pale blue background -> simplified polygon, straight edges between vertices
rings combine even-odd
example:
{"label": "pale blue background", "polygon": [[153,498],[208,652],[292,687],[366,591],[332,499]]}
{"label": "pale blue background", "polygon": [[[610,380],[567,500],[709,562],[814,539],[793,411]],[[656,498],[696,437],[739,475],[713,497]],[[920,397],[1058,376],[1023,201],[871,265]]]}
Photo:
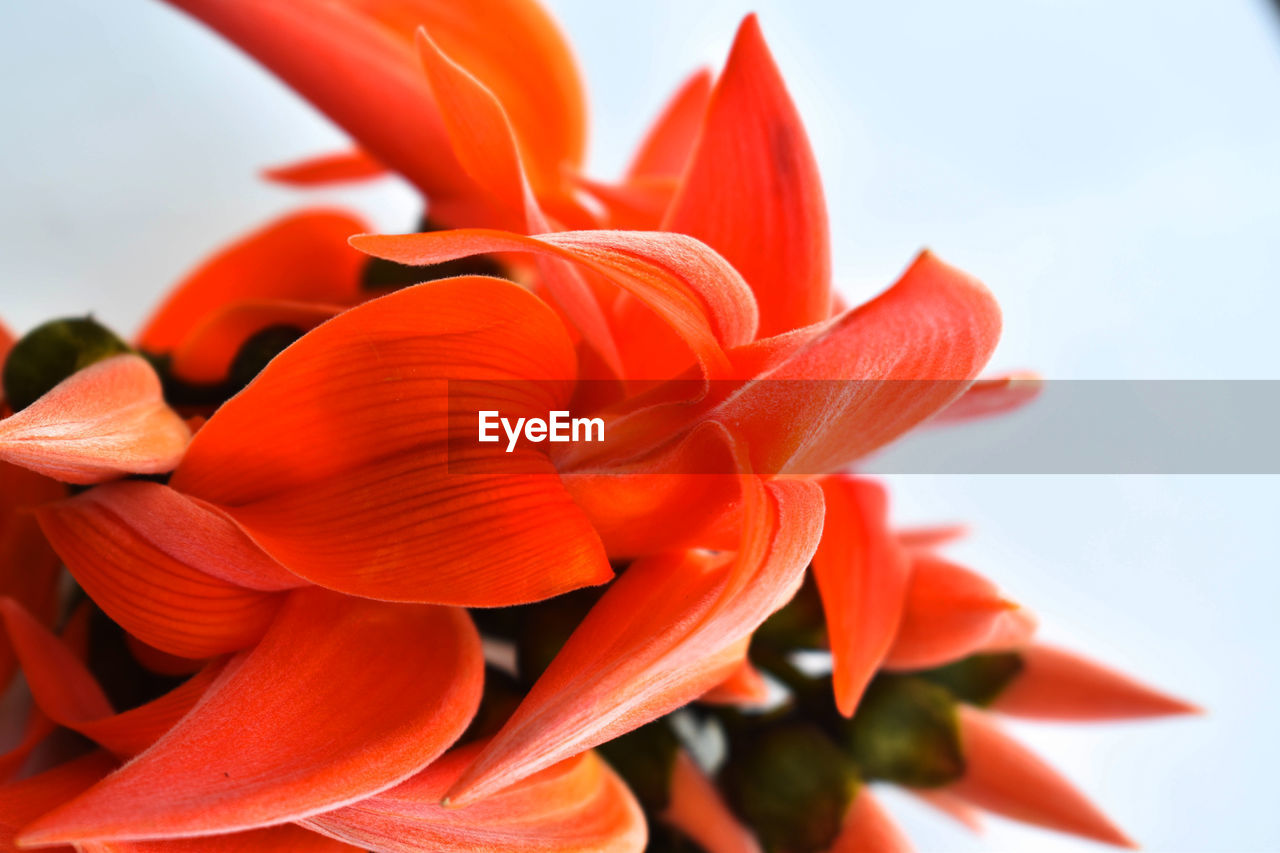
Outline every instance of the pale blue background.
{"label": "pale blue background", "polygon": [[[1006,333],[994,367],[1033,367],[1054,378],[1280,378],[1277,333],[1280,308],[1280,30],[1269,6],[1245,0],[932,0],[860,2],[561,2],[552,3],[578,48],[593,96],[595,174],[614,175],[670,88],[697,64],[720,62],[741,14],[756,8],[811,130],[827,183],[839,281],[849,295],[862,298],[885,286],[925,243],[990,283],[1006,309]],[[1149,850],[1280,850],[1277,654],[1277,513],[1280,485],[1275,478],[914,478],[895,481],[896,514],[905,521],[967,520],[977,533],[958,553],[1043,616],[1045,634],[1103,656],[1209,707],[1208,718],[1110,727],[1020,726],[1029,740],[1095,796]],[[341,136],[223,43],[158,4],[135,0],[8,0],[0,10],[0,230],[0,314],[19,330],[54,315],[92,310],[126,329],[201,254],[303,198],[254,181],[255,168],[333,146]],[[891,803],[923,850],[1078,850],[1089,846],[994,820],[981,841],[894,796]],[[395,186],[318,197],[359,202],[387,229],[400,229],[413,219],[411,195]]]}

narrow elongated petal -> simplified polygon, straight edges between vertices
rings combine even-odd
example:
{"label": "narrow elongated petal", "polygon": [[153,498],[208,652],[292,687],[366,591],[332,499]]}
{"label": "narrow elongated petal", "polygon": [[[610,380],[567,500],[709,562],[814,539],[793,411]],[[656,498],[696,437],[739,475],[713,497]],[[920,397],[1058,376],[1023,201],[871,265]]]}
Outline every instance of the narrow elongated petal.
{"label": "narrow elongated petal", "polygon": [[1036,399],[1043,389],[1043,381],[1037,374],[1029,372],[1019,372],[989,379],[978,380],[965,393],[937,415],[931,422],[935,424],[958,423],[995,416],[1018,410]]}
{"label": "narrow elongated petal", "polygon": [[1011,627],[1006,624],[1018,606],[1003,598],[992,583],[974,572],[925,552],[918,552],[912,558],[911,573],[898,632],[884,661],[885,666],[894,669],[921,669],[948,663],[1002,643]]}
{"label": "narrow elongated petal", "polygon": [[558,763],[466,808],[446,808],[441,802],[449,788],[476,755],[477,746],[467,746],[447,754],[413,778],[388,791],[352,805],[311,818],[305,824],[357,845],[391,853],[498,851],[552,853],[638,853],[645,848],[646,834],[643,814],[625,784],[595,753],[587,752]]}
{"label": "narrow elongated petal", "polygon": [[821,531],[822,494],[814,484],[797,481],[767,483],[747,476],[742,483],[746,508],[741,545],[737,554],[713,556],[693,551],[636,561],[610,588],[575,631],[503,729],[451,790],[451,798],[460,803],[472,802],[542,768],[633,729],[692,700],[723,679],[740,665],[751,632],[796,592]]}
{"label": "narrow elongated petal", "polygon": [[670,803],[661,818],[695,841],[706,853],[760,853],[761,847],[750,831],[735,817],[715,785],[697,765],[685,750],[681,749],[677,754],[670,782]]}
{"label": "narrow elongated petal", "polygon": [[345,151],[319,155],[265,169],[262,174],[266,179],[288,185],[303,187],[373,179],[384,175],[388,172],[383,165],[366,152],[358,148]]}
{"label": "narrow elongated petal", "polygon": [[627,172],[628,179],[651,177],[678,178],[683,171],[693,149],[711,95],[713,78],[710,70],[700,69],[687,79],[668,102],[641,143]]}
{"label": "narrow elongated petal", "polygon": [[360,268],[365,259],[345,243],[351,235],[368,230],[366,223],[349,214],[335,210],[313,209],[294,213],[263,226],[215,254],[182,281],[151,318],[138,338],[138,345],[145,350],[164,354],[178,347],[188,335],[220,309],[243,300],[269,299],[328,304],[352,304],[360,299]]}
{"label": "narrow elongated petal", "polygon": [[803,125],[766,45],[754,14],[742,23],[725,69],[714,88],[695,151],[663,229],[692,234],[725,256],[753,288],[760,306],[760,335],[769,336],[824,320],[831,314],[830,251],[826,208],[817,166]]}
{"label": "narrow elongated petal", "polygon": [[940,525],[934,526],[901,529],[896,532],[899,543],[906,548],[916,550],[932,550],[962,538],[968,534],[968,527],[964,525]]}
{"label": "narrow elongated petal", "polygon": [[[748,288],[736,271],[705,245],[682,235],[648,232],[608,231],[565,232],[528,237],[504,232],[463,230],[399,236],[362,236],[351,240],[354,246],[373,255],[405,264],[431,264],[476,254],[516,251],[549,255],[579,264],[600,274],[654,312],[699,361],[709,375],[724,375],[729,367],[723,350],[749,342],[754,337],[757,319],[754,301]],[[683,367],[689,363],[689,356],[674,366]]]}
{"label": "narrow elongated petal", "polygon": [[828,853],[909,853],[914,849],[906,837],[865,785],[859,789],[847,810],[838,836]]}
{"label": "narrow elongated petal", "polygon": [[[60,559],[49,545],[29,511],[31,507],[59,499],[65,495],[66,488],[52,480],[20,467],[0,461],[0,596],[12,598],[45,624],[50,624],[55,616]],[[14,660],[6,642],[0,641],[0,692],[6,688],[12,675]]]}
{"label": "narrow elongated petal", "polygon": [[764,704],[770,697],[769,686],[761,672],[752,665],[749,660],[744,659],[740,665],[723,681],[698,698],[702,703],[730,705],[741,707],[755,707]]}
{"label": "narrow elongated petal", "polygon": [[[147,751],[77,799],[41,819],[22,834],[24,843],[129,840],[224,833],[296,820],[367,797],[401,782],[434,759],[463,731],[478,704],[484,668],[478,636],[464,611],[430,606],[394,605],[342,597],[320,589],[294,590],[274,625],[257,647],[238,656],[195,708]],[[385,657],[397,661],[393,668],[369,666],[369,661]]]}
{"label": "narrow elongated petal", "polygon": [[[15,839],[21,829],[35,819],[88,788],[115,767],[115,761],[104,752],[96,751],[24,780],[0,786],[0,850],[18,850]],[[72,847],[59,847],[57,851],[73,851]]]}
{"label": "narrow elongated petal", "polygon": [[955,820],[973,832],[980,832],[983,826],[980,812],[973,806],[950,791],[936,788],[908,788],[909,792],[918,799],[943,814]]}
{"label": "narrow elongated petal", "polygon": [[1040,719],[1082,721],[1128,719],[1194,713],[1198,711],[1195,706],[1143,684],[1124,674],[1076,654],[1049,646],[1035,644],[1019,650],[1022,668],[1015,678],[996,698],[990,707],[1002,713]]}
{"label": "narrow elongated petal", "polygon": [[833,661],[833,680],[837,706],[842,715],[851,718],[862,694],[895,640],[904,605],[909,575],[909,560],[888,527],[887,499],[883,488],[874,482],[847,477],[832,477],[823,481],[826,510],[822,540],[813,559],[813,569],[823,603]]}
{"label": "narrow elongated petal", "polygon": [[451,425],[474,436],[476,410],[498,410],[508,418],[540,416],[565,407],[575,369],[574,351],[557,317],[535,297],[512,283],[486,278],[457,278],[413,287],[361,305],[310,332],[271,362],[252,384],[225,405],[200,429],[184,462],[171,480],[174,488],[223,508],[269,554],[302,578],[339,591],[382,599],[488,606],[529,602],[608,579],[611,574],[598,538],[570,498],[545,455],[522,445],[495,469],[492,456],[450,448],[450,380],[475,382],[459,393],[475,404],[468,423]]}
{"label": "narrow elongated petal", "polygon": [[977,806],[1006,817],[1122,847],[1134,848],[1135,844],[1074,787],[1040,759],[1004,732],[995,721],[983,712],[968,706],[960,706],[958,710],[965,761],[965,774],[960,780],[950,785],[949,790]]}
{"label": "narrow elongated petal", "polygon": [[97,842],[80,844],[78,853],[275,853],[282,850],[291,853],[362,853],[360,849],[296,825],[290,824],[226,835],[166,840]]}
{"label": "narrow elongated petal", "polygon": [[160,382],[153,368],[144,359],[133,355],[120,355],[101,361],[70,376],[25,409],[0,421],[0,461],[7,461],[64,482],[88,485],[132,473],[163,473],[175,468],[191,437],[186,424],[164,402]]}
{"label": "narrow elongated petal", "polygon": [[275,326],[286,326],[304,333],[339,313],[347,306],[332,304],[260,299],[236,302],[212,313],[191,331],[172,353],[170,367],[174,375],[190,383],[215,384],[226,380],[236,356],[246,342],[257,333]]}
{"label": "narrow elongated petal", "polygon": [[156,483],[128,482],[89,492],[37,510],[42,529],[80,584],[111,618],[147,644],[179,657],[199,659],[242,649],[257,641],[267,629],[282,601],[278,595],[207,574],[200,566],[221,566],[228,575],[254,577],[261,566],[262,579],[256,586],[280,589],[276,582],[283,571],[228,521]]}

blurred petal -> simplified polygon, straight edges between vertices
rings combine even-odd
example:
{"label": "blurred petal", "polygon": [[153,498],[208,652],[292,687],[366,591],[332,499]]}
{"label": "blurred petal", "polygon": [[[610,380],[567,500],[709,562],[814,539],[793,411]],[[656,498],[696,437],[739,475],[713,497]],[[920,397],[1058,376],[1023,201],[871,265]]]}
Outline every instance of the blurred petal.
{"label": "blurred petal", "polygon": [[982,820],[979,811],[950,791],[933,788],[906,788],[912,795],[941,813],[947,815],[975,833],[982,831]]}
{"label": "blurred petal", "polygon": [[68,377],[22,411],[0,421],[0,461],[8,461],[67,483],[92,484],[131,473],[153,474],[171,471],[181,459],[191,435],[186,425],[164,402],[159,379],[150,364],[136,355],[119,355],[100,361]]}
{"label": "blurred petal", "polygon": [[[127,840],[226,833],[296,820],[350,803],[396,785],[433,760],[464,730],[480,698],[483,664],[478,636],[464,611],[428,606],[394,605],[342,597],[320,589],[292,591],[275,624],[257,647],[238,656],[193,710],[143,754],[83,795],[37,821],[23,833],[23,843]],[[396,668],[369,666],[374,659],[396,660]]]}
{"label": "blurred petal", "polygon": [[822,482],[826,507],[823,535],[813,559],[813,571],[823,603],[833,661],[833,683],[839,713],[851,718],[865,688],[877,670],[895,639],[903,610],[909,575],[909,560],[888,527],[887,496],[879,483],[848,477],[830,477]]}
{"label": "blurred petal", "polygon": [[750,475],[743,478],[745,509],[741,546],[737,554],[710,555],[696,550],[635,561],[612,585],[571,636],[506,725],[451,790],[450,798],[459,803],[471,803],[535,771],[631,730],[696,698],[739,667],[751,632],[795,593],[818,540],[822,518],[821,491],[811,483],[796,481],[766,483]]}
{"label": "blurred petal", "polygon": [[[65,495],[66,489],[63,485],[26,469],[0,461],[0,596],[14,599],[46,625],[52,623],[56,610],[60,560],[49,545],[29,509],[44,503],[57,500]],[[14,660],[6,642],[0,640],[0,694],[7,687],[13,672]]]}
{"label": "blurred petal", "polygon": [[906,837],[874,797],[867,786],[863,785],[858,791],[847,809],[838,837],[827,853],[908,853],[914,849]]}
{"label": "blurred petal", "polygon": [[[503,457],[497,470],[491,453],[473,456],[449,447],[450,425],[450,381],[473,380],[475,409],[499,409],[507,417],[541,415],[565,407],[575,370],[574,352],[559,321],[539,299],[510,282],[472,276],[419,285],[364,304],[315,329],[280,354],[246,389],[222,407],[196,435],[186,459],[171,481],[174,488],[223,508],[265,550],[293,572],[317,584],[351,594],[383,599],[488,606],[530,602],[606,580],[612,575],[595,532],[568,495],[544,453],[525,447]],[[464,427],[473,436],[474,412]]]}
{"label": "blurred petal", "polygon": [[199,659],[242,649],[256,642],[268,628],[282,600],[279,596],[207,574],[202,566],[224,566],[230,575],[253,575],[256,567],[263,566],[264,586],[280,588],[271,582],[281,571],[232,524],[157,483],[124,482],[90,491],[36,511],[42,528],[81,586],[113,620],[151,646],[180,657]]}
{"label": "blurred petal", "polygon": [[255,334],[273,326],[287,326],[305,332],[340,313],[346,306],[278,300],[248,300],[229,304],[211,313],[189,333],[173,352],[170,368],[174,375],[189,383],[215,384],[226,380],[237,355],[245,343]]}
{"label": "blurred petal", "polygon": [[138,338],[138,347],[150,352],[165,353],[177,348],[190,333],[220,309],[243,300],[265,299],[332,304],[351,304],[361,299],[359,271],[365,259],[345,243],[350,235],[368,230],[366,223],[345,212],[312,208],[271,222],[216,253],[180,283],[151,318]]}
{"label": "blurred petal", "polygon": [[639,147],[627,172],[628,179],[647,177],[661,177],[678,178],[684,170],[698,135],[712,90],[712,73],[706,69],[700,69],[688,78],[665,106]]}
{"label": "blurred petal", "polygon": [[316,156],[278,166],[268,168],[263,171],[263,177],[274,182],[301,187],[367,180],[383,176],[388,172],[385,167],[365,151],[357,149]]}
{"label": "blurred petal", "polygon": [[663,229],[694,235],[723,255],[749,282],[760,306],[760,335],[769,336],[826,319],[830,314],[830,252],[826,209],[819,173],[803,125],[762,36],[756,17],[750,14],[741,25],[727,64],[713,91],[694,153]]}
{"label": "blurred petal", "polygon": [[949,786],[950,791],[979,807],[1006,817],[1122,847],[1134,848],[1135,844],[1074,787],[1040,759],[1010,737],[985,712],[963,705],[958,707],[966,769],[964,777]]}
{"label": "blurred petal", "polygon": [[770,696],[769,686],[761,672],[753,666],[749,660],[744,658],[738,667],[723,681],[698,698],[701,703],[730,705],[740,707],[756,707],[766,703]]}
{"label": "blurred petal", "polygon": [[931,550],[964,537],[968,534],[968,527],[964,525],[941,525],[937,526],[898,529],[897,536],[899,543],[905,548],[917,550]]}
{"label": "blurred petal", "polygon": [[995,378],[978,380],[962,395],[933,419],[931,424],[950,424],[985,418],[1007,413],[1021,408],[1036,399],[1043,389],[1043,380],[1037,374],[1029,372],[1018,372]]}
{"label": "blurred petal", "polygon": [[363,236],[353,239],[351,244],[371,254],[405,264],[421,265],[492,252],[533,252],[572,261],[598,273],[651,309],[680,337],[710,376],[728,371],[724,349],[749,342],[754,337],[757,317],[752,294],[735,270],[706,246],[682,235],[653,232],[606,231],[563,232],[532,237],[493,231],[464,230],[400,236]]}
{"label": "blurred petal", "polygon": [[923,669],[958,660],[980,650],[987,649],[1006,637],[1010,627],[1006,624],[1018,606],[1003,598],[992,583],[974,572],[925,552],[912,554],[911,571],[901,622],[892,646],[884,661],[886,667],[896,669]]}
{"label": "blurred petal", "polygon": [[1023,668],[989,707],[1004,714],[1041,719],[1078,721],[1127,719],[1196,713],[1200,710],[1193,705],[1147,686],[1117,671],[1067,651],[1048,646],[1037,644],[1018,650]]}
{"label": "blurred petal", "polygon": [[478,752],[478,744],[451,752],[403,784],[361,802],[311,818],[305,824],[357,845],[391,853],[498,851],[554,853],[638,853],[645,848],[646,831],[642,812],[627,787],[594,752],[586,752],[556,764],[466,808],[447,808],[440,803],[446,792]]}
{"label": "blurred petal", "polygon": [[760,853],[761,847],[750,831],[739,822],[727,805],[717,788],[685,750],[681,749],[677,754],[670,784],[670,803],[662,816],[663,820],[675,827],[709,853]]}

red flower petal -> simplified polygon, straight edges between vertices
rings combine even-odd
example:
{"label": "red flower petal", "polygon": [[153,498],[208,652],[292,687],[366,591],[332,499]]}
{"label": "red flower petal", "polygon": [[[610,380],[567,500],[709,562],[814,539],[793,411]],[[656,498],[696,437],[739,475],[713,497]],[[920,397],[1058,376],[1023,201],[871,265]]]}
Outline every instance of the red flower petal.
{"label": "red flower petal", "polygon": [[1036,399],[1043,389],[1043,381],[1037,374],[1029,372],[1019,372],[989,379],[978,380],[965,393],[937,415],[930,423],[937,424],[957,423],[999,415],[1019,409]]}
{"label": "red flower petal", "polygon": [[[599,274],[656,313],[687,346],[709,375],[725,375],[729,368],[724,349],[749,342],[754,337],[757,319],[754,301],[743,279],[720,257],[700,243],[685,236],[655,232],[605,231],[565,232],[528,237],[513,233],[473,230],[390,236],[365,235],[351,239],[354,246],[371,254],[405,264],[421,265],[492,252],[531,252],[572,261]],[[659,365],[646,367],[657,372],[640,374],[646,377],[666,378],[673,372]],[[675,368],[689,365],[690,357],[677,354]]]}
{"label": "red flower petal", "polygon": [[627,172],[628,180],[647,177],[678,178],[685,169],[698,135],[712,90],[712,73],[706,69],[700,69],[687,79],[668,102],[640,145]]}
{"label": "red flower petal", "polygon": [[699,702],[711,704],[731,705],[741,707],[755,707],[765,704],[770,697],[769,686],[761,672],[753,666],[749,660],[744,659],[738,667],[723,681],[699,697]]}
{"label": "red flower petal", "polygon": [[360,300],[360,268],[365,259],[345,243],[350,235],[368,230],[367,224],[349,214],[333,210],[317,209],[298,212],[275,221],[247,235],[215,254],[182,281],[147,323],[138,340],[138,346],[150,352],[165,353],[177,348],[190,333],[221,308],[248,299],[272,299],[331,304],[350,304]]}
{"label": "red flower petal", "polygon": [[675,827],[709,853],[760,853],[761,847],[750,831],[739,822],[725,802],[718,789],[684,749],[677,753],[670,785],[670,803],[662,816],[663,820]]}
{"label": "red flower petal", "polygon": [[[15,839],[21,829],[36,818],[75,796],[100,779],[115,766],[115,761],[104,752],[94,752],[24,780],[0,786],[0,850],[18,850]],[[76,852],[70,847],[57,847],[57,851]]]}
{"label": "red flower petal", "polygon": [[[895,669],[923,669],[955,661],[975,652],[1003,645],[1013,636],[1007,623],[1019,607],[1003,597],[992,583],[974,572],[925,552],[912,554],[911,573],[898,632],[884,662],[885,667]],[[1025,640],[1025,633],[1019,628],[1015,635]]]}
{"label": "red flower petal", "polygon": [[272,326],[289,326],[305,332],[340,313],[346,306],[278,300],[248,300],[230,304],[212,313],[191,331],[173,352],[170,368],[174,375],[188,382],[213,384],[226,380],[236,356],[247,340],[257,333]]}
{"label": "red flower petal", "polygon": [[478,752],[478,744],[451,752],[408,781],[388,791],[352,805],[311,818],[304,824],[363,847],[392,853],[498,851],[554,853],[638,853],[645,848],[646,832],[643,814],[623,781],[595,754],[589,751],[555,764],[467,808],[446,808],[440,800]]}
{"label": "red flower petal", "polygon": [[529,602],[609,579],[611,572],[596,534],[570,498],[544,455],[528,448],[504,455],[503,469],[493,474],[490,454],[473,458],[449,446],[449,380],[477,380],[476,408],[501,410],[504,416],[538,415],[565,407],[575,370],[574,353],[561,324],[542,302],[510,282],[475,277],[446,280],[410,288],[364,304],[313,330],[273,360],[252,384],[222,407],[196,435],[186,459],[172,479],[173,487],[221,507],[276,559],[306,580],[351,594],[384,599],[489,606]]}
{"label": "red flower petal", "polygon": [[763,38],[755,15],[744,19],[725,68],[713,92],[696,148],[663,228],[696,236],[726,257],[752,287],[760,304],[761,336],[774,335],[826,319],[831,314],[830,255],[826,208],[819,174],[804,128]]}
{"label": "red flower petal", "polygon": [[150,364],[136,355],[118,355],[92,365],[67,378],[22,411],[0,421],[0,461],[9,461],[66,483],[94,484],[129,473],[160,473],[172,470],[182,457],[191,435],[185,423],[164,403],[160,382]]}
{"label": "red flower petal", "polygon": [[871,793],[865,784],[858,791],[847,809],[838,837],[827,853],[909,853],[914,849],[906,837]]}
{"label": "red flower petal", "polygon": [[[344,597],[320,590],[292,591],[275,624],[257,647],[236,657],[195,709],[143,754],[78,798],[42,818],[22,833],[24,844],[158,838],[226,833],[296,820],[358,800],[397,784],[433,760],[463,731],[478,704],[484,668],[478,636],[464,611],[428,606],[392,605]],[[395,660],[394,668],[369,666],[376,659]]]}
{"label": "red flower petal", "polygon": [[304,187],[365,180],[381,177],[387,173],[386,167],[366,152],[358,148],[350,150],[315,156],[263,170],[263,177],[274,182],[299,187]]}
{"label": "red flower petal", "polygon": [[948,786],[948,790],[979,807],[1006,817],[1122,847],[1135,848],[1135,844],[1073,786],[1035,755],[1004,732],[992,718],[973,707],[959,706],[962,745],[965,758],[965,774],[960,780]]}
{"label": "red flower petal", "polygon": [[636,561],[617,579],[576,630],[502,730],[454,786],[449,796],[458,803],[473,802],[537,770],[633,729],[692,700],[728,676],[741,663],[750,633],[795,592],[819,538],[822,514],[821,492],[813,483],[794,481],[766,483],[750,475],[742,481],[746,510],[740,551],[718,556],[692,551]]}
{"label": "red flower petal", "polygon": [[1195,706],[1143,684],[1117,671],[1067,651],[1037,644],[1018,650],[1023,667],[1014,680],[998,695],[991,708],[1005,714],[1041,719],[1080,721],[1085,720],[1112,720],[1195,713],[1199,711]]}
{"label": "red flower petal", "polygon": [[94,842],[79,845],[79,853],[275,853],[282,851],[297,853],[364,853],[360,849],[292,824],[237,833],[196,838],[134,842],[130,841]]}
{"label": "red flower petal", "polygon": [[[12,598],[32,613],[44,624],[50,624],[55,617],[60,560],[46,541],[28,508],[61,498],[65,495],[65,487],[45,477],[20,467],[0,462],[0,596]],[[6,643],[0,641],[0,692],[7,688],[13,672],[14,659]]]}
{"label": "red flower petal", "polygon": [[874,482],[846,477],[832,477],[823,481],[826,509],[823,535],[813,559],[813,569],[823,604],[833,659],[833,678],[837,707],[842,715],[851,718],[864,690],[894,642],[902,614],[909,576],[909,560],[888,527],[887,498],[883,488]]}
{"label": "red flower petal", "polygon": [[968,527],[964,525],[940,525],[934,526],[901,529],[896,532],[899,543],[905,548],[915,550],[932,550],[964,537],[968,534]]}
{"label": "red flower petal", "polygon": [[[280,596],[260,589],[279,589],[281,570],[231,523],[162,485],[122,481],[36,510],[42,529],[80,584],[110,617],[147,644],[179,657],[200,659],[245,648],[263,636],[281,603]],[[201,570],[206,566],[217,566],[234,580],[220,579]],[[258,579],[256,590],[238,582],[241,577]]]}

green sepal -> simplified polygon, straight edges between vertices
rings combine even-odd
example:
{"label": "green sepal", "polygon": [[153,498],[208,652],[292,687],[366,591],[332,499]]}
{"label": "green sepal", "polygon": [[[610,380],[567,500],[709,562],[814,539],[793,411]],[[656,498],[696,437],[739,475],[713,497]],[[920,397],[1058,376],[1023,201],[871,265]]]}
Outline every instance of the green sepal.
{"label": "green sepal", "polygon": [[978,654],[945,666],[918,673],[919,677],[946,688],[954,697],[966,703],[982,707],[989,706],[1017,676],[1024,668],[1022,657],[1015,652],[1002,653]]}
{"label": "green sepal", "polygon": [[11,349],[4,364],[2,379],[5,398],[15,412],[25,408],[65,379],[82,369],[113,356],[134,352],[129,346],[110,330],[90,317],[58,319],[44,323],[26,334]]}
{"label": "green sepal", "polygon": [[872,682],[861,701],[854,718],[845,724],[845,745],[865,777],[913,787],[936,787],[957,780],[965,768],[956,711],[956,701],[947,689],[914,676],[881,675]]}
{"label": "green sepal", "polygon": [[828,849],[839,834],[844,815],[861,785],[856,765],[818,726],[802,721],[787,721],[765,728],[731,742],[728,760],[717,777],[733,809],[754,831],[768,853],[815,853]]}

